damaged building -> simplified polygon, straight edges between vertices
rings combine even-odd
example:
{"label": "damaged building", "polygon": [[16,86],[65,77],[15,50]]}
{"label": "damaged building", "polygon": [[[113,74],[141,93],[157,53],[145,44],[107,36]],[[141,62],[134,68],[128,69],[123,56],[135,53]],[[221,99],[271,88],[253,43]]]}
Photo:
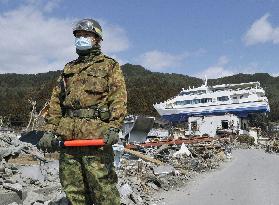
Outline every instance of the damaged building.
{"label": "damaged building", "polygon": [[206,135],[212,137],[216,136],[216,135],[225,133],[238,134],[249,134],[249,129],[248,120],[247,118],[243,118],[233,114],[228,113],[224,115],[194,116],[188,118],[188,128],[185,133],[185,135],[201,135],[199,136]]}

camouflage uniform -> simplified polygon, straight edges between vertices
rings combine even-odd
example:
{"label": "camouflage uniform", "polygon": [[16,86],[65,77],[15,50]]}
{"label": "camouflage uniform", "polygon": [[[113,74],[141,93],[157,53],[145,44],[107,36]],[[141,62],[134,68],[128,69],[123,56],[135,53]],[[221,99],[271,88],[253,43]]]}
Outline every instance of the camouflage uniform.
{"label": "camouflage uniform", "polygon": [[[54,88],[50,102],[50,106],[47,118],[47,123],[44,129],[54,132],[64,140],[87,139],[92,139],[103,138],[109,128],[119,128],[122,124],[126,111],[127,94],[124,79],[119,64],[113,59],[104,55],[98,49],[85,56],[80,56],[78,59],[66,64],[62,74],[58,81],[58,85]],[[86,205],[90,204],[101,205],[116,205],[120,204],[120,199],[118,191],[116,187],[117,177],[113,165],[113,152],[111,144],[103,147],[73,147],[63,148],[60,152],[60,180],[67,197],[73,205]]]}

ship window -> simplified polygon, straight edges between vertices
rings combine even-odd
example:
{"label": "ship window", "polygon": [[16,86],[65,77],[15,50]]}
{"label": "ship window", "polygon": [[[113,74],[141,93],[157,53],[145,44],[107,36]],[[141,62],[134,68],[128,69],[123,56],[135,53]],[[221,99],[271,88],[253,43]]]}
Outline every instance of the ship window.
{"label": "ship window", "polygon": [[201,103],[203,103],[212,102],[212,98],[203,98],[202,100],[201,98]]}
{"label": "ship window", "polygon": [[176,101],[175,104],[178,105],[183,105],[184,103],[184,101]]}
{"label": "ship window", "polygon": [[237,96],[234,96],[233,99],[237,99]]}
{"label": "ship window", "polygon": [[189,92],[182,92],[178,95],[182,96],[185,95],[189,95]]}
{"label": "ship window", "polygon": [[196,93],[199,94],[203,94],[207,92],[204,90],[200,90]]}
{"label": "ship window", "polygon": [[185,104],[194,104],[193,101],[194,100],[187,100],[186,99]]}
{"label": "ship window", "polygon": [[196,104],[201,103],[201,99],[194,99],[193,102],[193,104]]}
{"label": "ship window", "polygon": [[218,88],[214,89],[214,92],[223,91],[225,89],[221,88]]}
{"label": "ship window", "polygon": [[227,96],[223,96],[221,97],[217,97],[217,100],[220,101],[228,101],[229,99],[229,97]]}
{"label": "ship window", "polygon": [[192,104],[192,101],[190,100],[187,100],[183,101],[176,101],[175,104],[178,105],[183,105]]}
{"label": "ship window", "polygon": [[181,101],[176,101],[175,104],[178,105],[183,105],[196,104],[203,103],[212,102],[212,98],[204,98],[202,99],[187,100]]}
{"label": "ship window", "polygon": [[185,104],[192,104],[192,100],[185,100]]}

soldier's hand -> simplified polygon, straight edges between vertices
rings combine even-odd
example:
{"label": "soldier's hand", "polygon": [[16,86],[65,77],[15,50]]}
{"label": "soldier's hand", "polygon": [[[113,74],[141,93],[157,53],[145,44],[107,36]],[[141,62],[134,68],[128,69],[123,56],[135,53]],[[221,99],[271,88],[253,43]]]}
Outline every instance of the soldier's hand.
{"label": "soldier's hand", "polygon": [[115,128],[109,128],[108,132],[105,134],[104,139],[105,143],[109,145],[111,145],[116,144],[119,140],[119,129]]}
{"label": "soldier's hand", "polygon": [[57,150],[57,147],[55,146],[57,139],[56,140],[55,135],[50,132],[45,132],[43,136],[39,141],[37,145],[37,148],[41,149],[41,150],[49,152],[53,152]]}

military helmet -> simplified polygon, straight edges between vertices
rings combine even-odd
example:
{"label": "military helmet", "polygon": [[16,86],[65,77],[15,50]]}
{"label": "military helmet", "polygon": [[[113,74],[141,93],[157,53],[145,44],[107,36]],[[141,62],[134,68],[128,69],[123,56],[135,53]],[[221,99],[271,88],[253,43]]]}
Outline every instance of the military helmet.
{"label": "military helmet", "polygon": [[102,31],[102,29],[99,23],[96,21],[92,19],[83,19],[79,21],[78,21],[73,28],[73,33],[75,36],[75,32],[79,30],[87,31],[95,33],[95,34],[101,38],[101,40],[103,40]]}

